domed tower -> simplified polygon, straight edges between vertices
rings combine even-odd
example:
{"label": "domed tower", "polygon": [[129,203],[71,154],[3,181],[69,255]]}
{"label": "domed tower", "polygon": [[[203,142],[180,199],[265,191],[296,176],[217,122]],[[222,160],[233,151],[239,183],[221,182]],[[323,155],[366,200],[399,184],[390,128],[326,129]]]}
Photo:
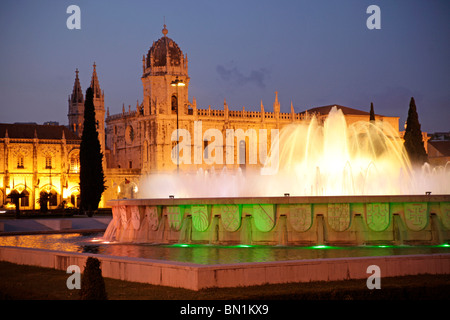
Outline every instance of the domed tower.
{"label": "domed tower", "polygon": [[[144,104],[144,115],[155,114],[177,114],[177,105],[179,108],[179,115],[183,115],[188,113],[188,88],[189,84],[188,69],[188,60],[179,47],[175,42],[167,36],[168,31],[165,24],[162,31],[163,36],[152,45],[147,54],[143,58],[143,73],[142,77]],[[185,86],[175,86],[170,84],[177,80],[183,82]]]}

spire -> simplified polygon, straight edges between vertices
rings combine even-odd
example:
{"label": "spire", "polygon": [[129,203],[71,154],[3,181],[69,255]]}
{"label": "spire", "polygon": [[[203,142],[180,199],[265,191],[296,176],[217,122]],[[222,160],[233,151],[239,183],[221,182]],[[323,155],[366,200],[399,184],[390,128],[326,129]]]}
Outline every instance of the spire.
{"label": "spire", "polygon": [[265,120],[265,115],[263,102],[261,99],[261,121],[264,122]]}
{"label": "spire", "polygon": [[295,118],[295,113],[292,101],[291,102],[291,120],[294,120]]}
{"label": "spire", "polygon": [[225,97],[224,99],[224,111],[225,121],[228,122],[229,114],[228,104],[227,103]]}
{"label": "spire", "polygon": [[145,55],[143,55],[142,63],[143,67],[143,72],[145,72],[146,64],[146,62]]}
{"label": "spire", "polygon": [[193,111],[194,118],[195,116],[197,120],[197,114],[198,116],[197,109],[197,104],[196,99],[197,98],[193,97],[192,107]]}
{"label": "spire", "polygon": [[92,88],[94,96],[94,98],[100,98],[101,96],[101,91],[98,79],[96,69],[96,65],[94,61],[93,68],[93,73],[92,75],[90,87]]}
{"label": "spire", "polygon": [[276,113],[279,113],[280,111],[280,104],[278,100],[278,93],[279,92],[275,91],[275,100],[273,105],[274,109],[275,114]]}
{"label": "spire", "polygon": [[76,76],[71,97],[71,101],[74,103],[78,102],[79,103],[83,103],[84,101],[83,93],[81,87],[78,75],[79,73],[78,69],[76,69]]}
{"label": "spire", "polygon": [[164,36],[165,37],[166,37],[168,33],[168,31],[166,27],[166,24],[164,24],[164,29],[163,27],[162,32]]}

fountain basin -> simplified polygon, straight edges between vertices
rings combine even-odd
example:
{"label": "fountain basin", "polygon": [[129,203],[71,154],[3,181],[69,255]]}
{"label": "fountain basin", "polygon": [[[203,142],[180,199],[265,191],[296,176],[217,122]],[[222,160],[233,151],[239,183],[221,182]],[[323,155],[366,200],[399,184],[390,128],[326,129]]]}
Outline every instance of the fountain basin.
{"label": "fountain basin", "polygon": [[367,272],[369,266],[375,265],[381,268],[381,277],[391,277],[424,274],[448,274],[450,269],[450,254],[426,254],[414,255],[340,258],[246,263],[219,265],[202,265],[191,263],[178,262],[82,253],[13,247],[0,247],[0,260],[20,264],[37,266],[62,270],[66,270],[71,265],[84,266],[89,255],[101,260],[102,275],[106,277],[123,280],[195,290],[216,287],[220,288],[270,284],[312,282],[313,281],[334,281],[356,279],[366,279],[371,274]]}
{"label": "fountain basin", "polygon": [[120,242],[153,243],[187,243],[269,245],[365,245],[376,244],[399,245],[404,244],[433,245],[447,243],[450,238],[450,195],[390,195],[381,196],[273,197],[182,198],[154,199],[130,199],[112,200],[107,203],[112,207],[113,217],[104,235],[104,240]]}

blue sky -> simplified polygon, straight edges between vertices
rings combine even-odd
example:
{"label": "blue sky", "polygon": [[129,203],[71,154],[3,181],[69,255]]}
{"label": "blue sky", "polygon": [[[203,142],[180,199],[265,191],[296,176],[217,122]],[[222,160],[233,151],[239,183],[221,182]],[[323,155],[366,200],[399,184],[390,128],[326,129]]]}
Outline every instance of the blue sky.
{"label": "blue sky", "polygon": [[[339,0],[302,1],[298,0],[156,1],[18,1],[2,0],[0,14],[0,122],[33,122],[56,121],[67,125],[68,97],[72,90],[77,67],[83,91],[87,89],[95,60],[101,88],[105,93],[105,104],[112,114],[121,112],[123,103],[134,108],[137,100],[142,101],[142,57],[160,36],[165,16],[168,34],[188,56],[190,82],[189,99],[195,96],[199,107],[223,108],[224,97],[232,110],[259,110],[261,99],[267,111],[273,109],[274,91],[278,91],[282,112],[289,112],[291,100],[297,112],[324,105],[339,104],[368,111],[372,101],[378,114],[400,117],[400,127],[406,119],[410,98],[415,98],[423,131],[450,131],[450,26],[449,22],[450,0],[401,0],[391,1]],[[366,27],[367,7],[373,3],[381,8],[381,30],[370,30]],[[72,3],[81,8],[81,30],[70,30],[66,28],[67,8]]]}

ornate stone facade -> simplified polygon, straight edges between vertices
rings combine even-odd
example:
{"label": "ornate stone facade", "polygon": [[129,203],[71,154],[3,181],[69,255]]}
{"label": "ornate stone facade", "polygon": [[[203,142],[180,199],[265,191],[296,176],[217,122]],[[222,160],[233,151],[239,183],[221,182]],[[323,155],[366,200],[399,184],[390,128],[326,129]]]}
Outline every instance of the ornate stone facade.
{"label": "ornate stone facade", "polygon": [[[299,113],[295,112],[291,102],[291,112],[285,113],[281,110],[276,91],[272,110],[267,110],[261,101],[260,111],[231,110],[226,102],[218,109],[198,107],[194,96],[190,101],[188,93],[190,79],[188,73],[188,59],[176,43],[167,36],[168,31],[164,25],[162,37],[152,45],[148,52],[143,58],[143,72],[141,78],[143,86],[143,102],[137,103],[135,108],[122,109],[122,113],[113,115],[107,113],[106,122],[106,143],[109,153],[107,159],[109,168],[139,169],[142,175],[163,171],[169,172],[177,170],[190,171],[223,167],[234,168],[241,166],[260,167],[270,149],[273,129],[280,129],[289,124],[310,118],[313,114],[322,119],[327,115],[332,106],[322,107]],[[337,105],[343,111],[349,124],[359,120],[369,120],[369,113]],[[182,135],[181,142],[187,137],[187,147],[176,153],[176,128],[185,130],[186,135]],[[377,115],[377,120],[388,121],[398,132],[398,117],[386,117]],[[182,81],[185,86],[174,86],[176,81]],[[265,148],[267,152],[262,152],[261,148]],[[230,131],[235,135],[230,137]],[[175,157],[178,153],[180,158]]]}
{"label": "ornate stone facade", "polygon": [[[105,96],[100,87],[95,62],[90,84],[94,91],[94,102],[99,138],[104,156],[104,168],[107,188],[103,195],[100,207],[104,206],[107,200],[121,198],[134,198],[138,190],[139,181],[142,176],[158,172],[195,171],[201,168],[205,170],[226,168],[260,168],[269,153],[273,136],[286,125],[308,119],[315,114],[321,122],[334,105],[316,108],[296,113],[291,102],[290,112],[282,112],[277,92],[270,110],[261,103],[259,111],[233,110],[226,102],[218,108],[198,108],[195,97],[189,100],[189,87],[188,58],[174,41],[167,36],[168,32],[164,24],[163,36],[154,42],[142,60],[143,102],[137,102],[135,107],[122,108],[122,113],[111,115],[109,109],[105,112]],[[55,195],[51,208],[65,201],[77,205],[79,177],[74,165],[79,163],[79,146],[83,127],[84,111],[84,97],[77,71],[72,92],[68,99],[68,117],[70,130],[57,125],[48,130],[59,133],[50,139],[40,134],[44,127],[35,125],[37,135],[33,132],[25,137],[11,135],[17,127],[0,126],[0,162],[0,206],[7,202],[6,196],[13,190],[20,192],[24,189],[30,194],[28,202],[24,201],[23,209],[38,208],[36,201],[42,188],[49,188]],[[369,118],[368,112],[337,105],[343,112],[348,124]],[[376,115],[377,120],[388,122],[398,132],[398,118]],[[177,212],[169,212],[169,217],[174,214],[173,224],[183,217]],[[178,139],[185,145],[177,152],[176,148]],[[184,130],[179,132],[177,137],[177,128]],[[48,167],[45,161],[52,161]]]}
{"label": "ornate stone facade", "polygon": [[43,192],[50,192],[49,209],[55,209],[64,201],[69,202],[77,206],[79,201],[79,152],[80,138],[65,126],[26,124],[0,124],[0,207],[10,201],[6,197],[11,193],[22,193],[26,196],[20,199],[20,209],[39,209],[38,199]]}

